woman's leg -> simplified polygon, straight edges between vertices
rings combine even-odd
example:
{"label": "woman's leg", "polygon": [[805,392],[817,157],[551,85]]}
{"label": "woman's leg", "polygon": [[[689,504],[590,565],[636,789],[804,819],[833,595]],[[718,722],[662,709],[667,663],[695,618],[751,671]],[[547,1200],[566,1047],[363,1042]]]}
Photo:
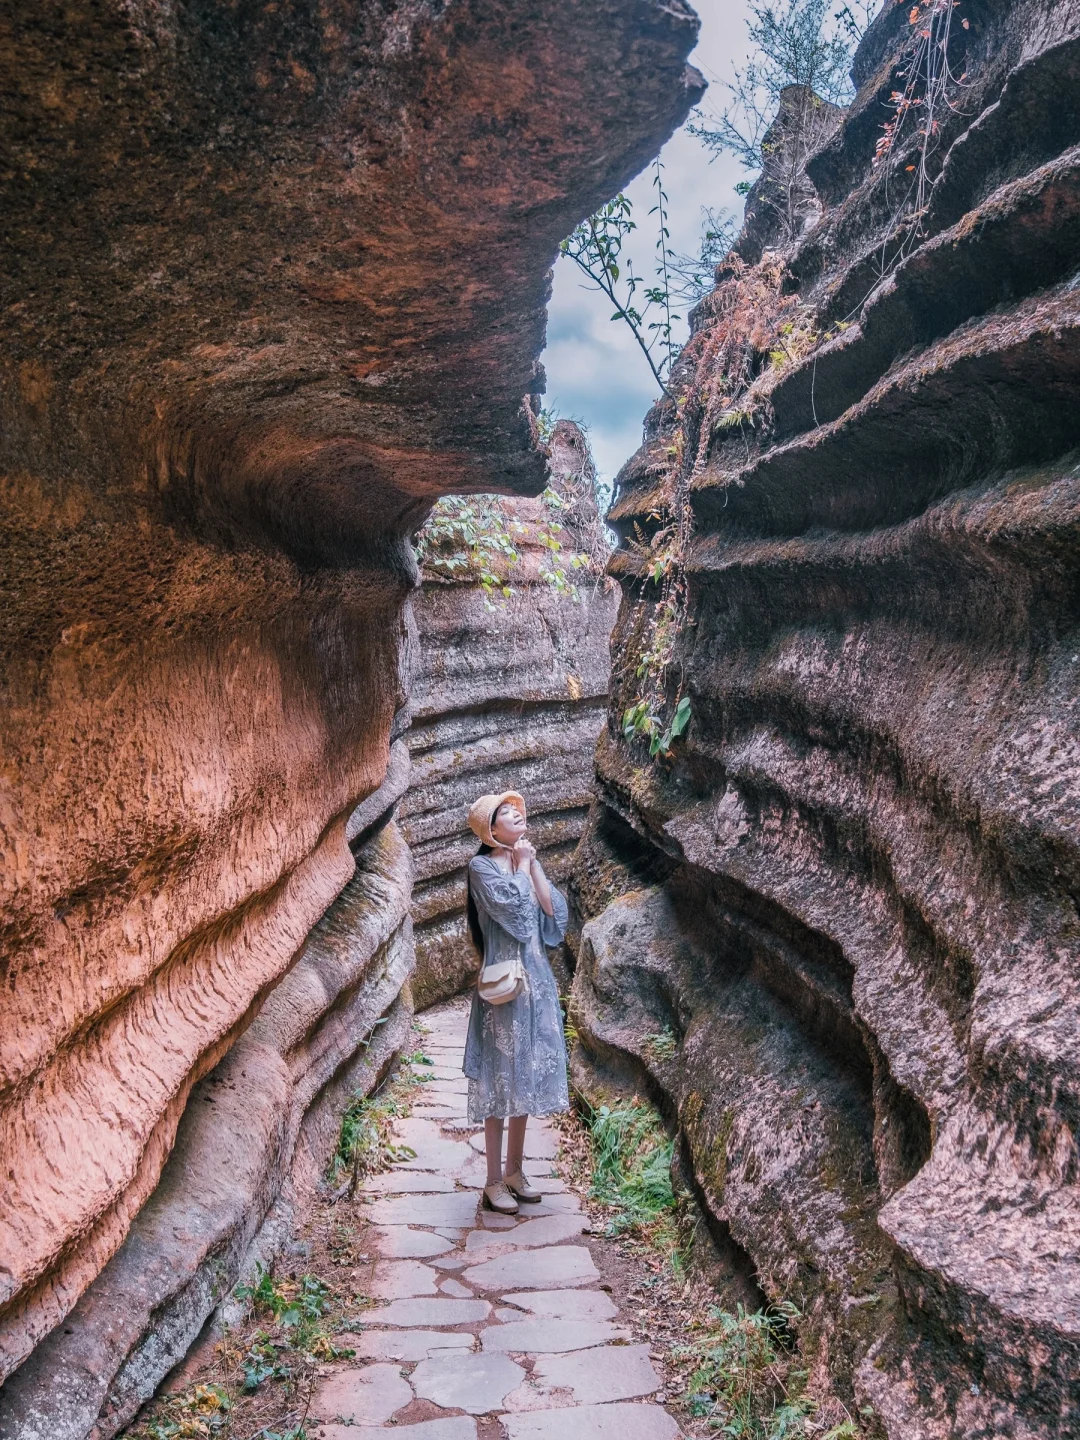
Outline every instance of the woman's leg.
{"label": "woman's leg", "polygon": [[[490,1186],[498,1183],[503,1179],[502,1158],[503,1121],[501,1117],[487,1117],[484,1128],[487,1175],[486,1184]],[[511,1127],[515,1123],[511,1120]]]}
{"label": "woman's leg", "polygon": [[505,1175],[514,1176],[519,1174],[522,1168],[525,1137],[528,1116],[517,1116],[509,1118]]}

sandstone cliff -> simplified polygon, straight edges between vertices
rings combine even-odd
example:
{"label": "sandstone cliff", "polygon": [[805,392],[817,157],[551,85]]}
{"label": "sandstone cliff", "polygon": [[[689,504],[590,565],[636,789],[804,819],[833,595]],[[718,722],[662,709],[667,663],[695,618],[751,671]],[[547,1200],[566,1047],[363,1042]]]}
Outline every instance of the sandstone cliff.
{"label": "sandstone cliff", "polygon": [[[393,717],[403,702],[403,604],[415,577],[407,542],[437,494],[451,490],[538,493],[545,476],[520,399],[537,394],[549,268],[562,235],[650,158],[701,89],[684,64],[697,24],[682,0],[540,5],[299,3],[260,6],[113,0],[81,7],[46,1],[3,7],[3,337],[0,361],[0,507],[3,527],[0,842],[4,957],[0,1073],[0,1376],[19,1366],[47,1335],[55,1348],[96,1331],[91,1390],[54,1395],[48,1436],[82,1435],[106,1387],[100,1435],[111,1434],[131,1394],[153,1383],[234,1270],[242,1235],[272,1199],[306,1108],[350,1067],[372,1013],[389,1008],[409,966],[406,931],[372,932],[363,955],[332,924],[306,939],[355,873],[346,824],[386,775]],[[232,1220],[204,1188],[224,1181],[185,1156],[227,1156],[235,1126],[206,1085],[236,1086],[242,1046],[259,1051],[268,1080],[247,1158],[253,1209]],[[183,1264],[194,1277],[203,1245],[219,1271],[170,1330],[173,1247],[157,1209],[177,1199],[213,1214]],[[53,1348],[4,1388],[0,1425],[20,1439],[59,1362]],[[388,829],[370,864],[399,898],[406,857]],[[125,1313],[138,1287],[165,1308]],[[377,953],[387,957],[386,984],[363,971]]]}
{"label": "sandstone cliff", "polygon": [[[530,832],[551,879],[563,884],[591,799],[592,755],[606,709],[609,674],[609,639],[617,606],[617,589],[601,575],[607,550],[593,492],[592,467],[585,436],[576,425],[560,419],[551,438],[550,486],[559,503],[550,507],[541,500],[505,500],[498,508],[499,520],[518,555],[504,575],[514,594],[488,596],[473,571],[444,573],[435,565],[412,604],[416,625],[411,726],[406,738],[413,762],[410,784],[401,806],[402,825],[416,868],[413,908],[418,961],[412,989],[418,1008],[453,994],[469,982],[477,966],[464,921],[466,865],[478,846],[465,818],[477,795],[518,787],[530,806]],[[553,566],[564,575],[558,587],[543,577]],[[555,555],[542,541],[562,546]]]}
{"label": "sandstone cliff", "polygon": [[[624,470],[613,520],[624,541],[612,565],[624,588],[613,648],[613,707],[598,749],[598,795],[574,881],[586,915],[574,990],[578,1081],[589,1088],[622,1072],[651,1087],[676,1119],[716,1238],[753,1268],[766,1295],[796,1301],[817,1381],[872,1409],[889,1438],[1076,1436],[1080,1401],[1080,1156],[1077,1152],[1080,844],[1080,467],[1080,4],[1036,0],[887,5],[857,56],[858,98],[806,167],[819,215],[801,190],[796,235],[760,217],[698,311],[670,404],[651,412],[646,445]],[[641,698],[662,727],[685,696],[693,721],[666,761],[650,762],[643,739],[623,735],[623,713]],[[644,698],[636,670],[649,646],[669,660]],[[928,65],[947,55],[951,73],[928,85]]]}

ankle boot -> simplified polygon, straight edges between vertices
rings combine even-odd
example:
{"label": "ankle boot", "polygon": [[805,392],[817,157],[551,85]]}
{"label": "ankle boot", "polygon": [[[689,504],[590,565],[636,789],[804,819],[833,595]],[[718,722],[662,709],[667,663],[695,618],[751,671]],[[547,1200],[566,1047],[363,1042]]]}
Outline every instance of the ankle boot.
{"label": "ankle boot", "polygon": [[541,1193],[533,1187],[528,1179],[520,1169],[513,1174],[506,1175],[503,1182],[507,1190],[519,1201],[526,1203],[539,1203],[543,1198]]}
{"label": "ankle boot", "polygon": [[516,1214],[519,1208],[517,1201],[506,1184],[501,1181],[483,1188],[483,1207],[504,1214]]}

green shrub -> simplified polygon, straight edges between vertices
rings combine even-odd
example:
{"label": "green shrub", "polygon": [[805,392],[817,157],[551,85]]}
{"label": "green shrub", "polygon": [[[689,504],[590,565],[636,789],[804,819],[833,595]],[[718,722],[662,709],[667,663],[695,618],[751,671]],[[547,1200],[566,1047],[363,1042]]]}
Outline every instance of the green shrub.
{"label": "green shrub", "polygon": [[396,1146],[391,1143],[391,1126],[394,1118],[406,1112],[408,1103],[391,1089],[370,1096],[358,1091],[343,1112],[337,1147],[331,1160],[327,1179],[333,1184],[347,1171],[351,1171],[355,1182],[367,1175],[381,1170],[389,1163],[414,1158],[415,1152],[406,1146]]}

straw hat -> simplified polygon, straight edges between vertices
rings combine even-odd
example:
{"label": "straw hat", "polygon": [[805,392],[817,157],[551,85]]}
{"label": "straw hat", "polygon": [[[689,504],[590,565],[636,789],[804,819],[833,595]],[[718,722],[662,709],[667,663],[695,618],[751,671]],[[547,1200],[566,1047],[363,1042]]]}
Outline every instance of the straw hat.
{"label": "straw hat", "polygon": [[498,842],[492,836],[491,825],[497,810],[504,803],[514,803],[525,817],[527,813],[524,798],[517,792],[509,791],[499,794],[489,794],[481,796],[471,807],[468,814],[468,825],[475,835],[485,844],[496,848]]}

